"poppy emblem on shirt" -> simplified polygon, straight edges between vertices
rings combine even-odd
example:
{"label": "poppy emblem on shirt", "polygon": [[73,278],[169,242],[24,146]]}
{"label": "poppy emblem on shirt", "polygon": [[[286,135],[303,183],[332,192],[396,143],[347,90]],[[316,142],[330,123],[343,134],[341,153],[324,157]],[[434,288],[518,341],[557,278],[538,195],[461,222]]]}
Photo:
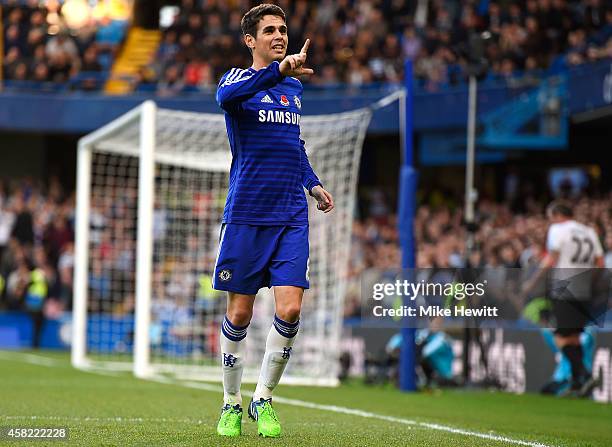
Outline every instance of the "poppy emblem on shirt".
{"label": "poppy emblem on shirt", "polygon": [[280,103],[284,106],[289,106],[289,101],[285,95],[281,95],[280,99]]}
{"label": "poppy emblem on shirt", "polygon": [[297,107],[297,108],[301,110],[301,103],[300,99],[296,96],[294,96],[294,102]]}

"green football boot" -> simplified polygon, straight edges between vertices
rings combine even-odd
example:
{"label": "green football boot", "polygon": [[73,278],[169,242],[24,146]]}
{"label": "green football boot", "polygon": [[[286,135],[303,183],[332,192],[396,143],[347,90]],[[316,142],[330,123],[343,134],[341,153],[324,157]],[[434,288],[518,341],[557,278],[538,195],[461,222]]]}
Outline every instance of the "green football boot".
{"label": "green football boot", "polygon": [[222,436],[236,437],[241,435],[241,431],[242,415],[243,411],[239,404],[232,406],[229,404],[225,404],[222,408],[221,414],[217,428],[217,433]]}
{"label": "green football boot", "polygon": [[251,400],[248,409],[248,414],[250,418],[257,422],[258,426],[258,434],[264,437],[279,437],[281,434],[281,428],[280,423],[272,406],[272,398],[266,399],[262,398],[258,401]]}

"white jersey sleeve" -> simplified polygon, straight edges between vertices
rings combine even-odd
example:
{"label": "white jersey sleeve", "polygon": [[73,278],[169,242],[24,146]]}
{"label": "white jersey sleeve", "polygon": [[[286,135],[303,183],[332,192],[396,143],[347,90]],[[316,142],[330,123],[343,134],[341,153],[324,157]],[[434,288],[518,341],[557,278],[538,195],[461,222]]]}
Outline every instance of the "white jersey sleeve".
{"label": "white jersey sleeve", "polygon": [[562,230],[559,226],[559,224],[552,224],[548,230],[546,247],[547,251],[552,252],[550,251],[560,252],[562,245]]}

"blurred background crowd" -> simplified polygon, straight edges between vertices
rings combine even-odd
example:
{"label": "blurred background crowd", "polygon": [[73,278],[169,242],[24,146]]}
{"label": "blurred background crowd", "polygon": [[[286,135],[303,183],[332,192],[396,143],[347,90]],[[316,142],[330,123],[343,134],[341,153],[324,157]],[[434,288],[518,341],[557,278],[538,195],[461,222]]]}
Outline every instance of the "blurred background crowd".
{"label": "blurred background crowd", "polygon": [[12,86],[42,90],[74,89],[95,90],[101,87],[102,73],[109,70],[124,36],[129,12],[127,5],[120,2],[100,2],[91,10],[86,19],[82,19],[75,2],[61,2],[57,0],[40,1],[36,0],[9,0],[2,3],[2,19],[4,60],[2,64],[3,78],[8,81],[7,88]]}
{"label": "blurred background crowd", "polygon": [[[413,60],[417,82],[428,91],[436,91],[465,82],[467,75],[467,58],[470,35],[479,34],[483,37],[488,68],[483,75],[484,81],[513,81],[528,80],[560,72],[567,68],[612,56],[612,11],[609,0],[523,0],[519,1],[461,0],[439,0],[412,2],[401,0],[339,0],[295,1],[279,0],[278,4],[286,11],[289,34],[289,53],[298,52],[306,37],[310,38],[309,64],[315,69],[315,75],[307,81],[313,85],[329,87],[344,84],[359,86],[382,82],[398,83],[403,79],[403,59]],[[10,0],[4,8],[4,78],[10,81],[64,84],[71,80],[70,87],[78,89],[98,89],[102,87],[100,73],[107,74],[125,33],[126,23],[120,0],[99,2],[94,10],[78,23],[65,18],[79,16],[68,12],[71,2]],[[213,90],[220,76],[232,66],[247,67],[250,63],[249,53],[241,41],[240,18],[254,1],[181,0],[180,6],[169,6],[162,10],[160,25],[162,35],[155,61],[139,70],[134,80],[136,90],[168,95],[187,92]]]}
{"label": "blurred background crowd", "polygon": [[72,279],[74,263],[74,196],[65,194],[58,178],[51,178],[47,184],[29,179],[22,179],[0,183],[0,298],[0,308],[10,310],[25,310],[31,314],[34,324],[34,346],[38,344],[38,336],[42,327],[43,317],[54,318],[72,307]]}
{"label": "blurred background crowd", "polygon": [[[486,32],[486,57],[490,68],[485,78],[489,80],[505,80],[543,74],[546,70],[554,74],[567,67],[612,56],[612,8],[603,1],[530,0],[514,2],[500,1],[451,1],[409,2],[401,0],[284,1],[277,2],[286,11],[289,31],[289,53],[298,52],[306,36],[310,38],[309,64],[315,68],[315,74],[308,82],[327,87],[342,84],[361,85],[379,82],[401,82],[403,75],[403,59],[415,60],[415,73],[420,85],[429,90],[436,90],[464,82],[467,77],[467,56],[469,39],[472,34]],[[249,56],[240,40],[240,17],[249,2],[239,2],[233,7],[221,2],[211,1],[183,0],[180,11],[165,30],[157,61],[150,72],[151,77],[167,83],[182,82],[186,85],[214,86],[215,81],[232,66],[249,66]],[[200,78],[194,75],[193,70],[201,71]]]}
{"label": "blurred background crowd", "polygon": [[[74,193],[65,191],[56,177],[43,182],[25,178],[0,184],[0,309],[23,310],[53,318],[72,307],[72,279],[74,263]],[[467,257],[465,244],[466,234],[461,206],[437,203],[434,192],[423,198],[417,210],[414,229],[417,245],[417,268],[477,267],[534,267],[545,255],[546,236],[549,223],[544,213],[547,202],[527,196],[516,202],[480,200],[477,209],[478,228],[475,234],[475,250]],[[367,269],[394,269],[402,265],[396,216],[381,191],[370,189],[362,193],[362,207],[367,211],[354,222],[345,313],[346,318],[359,317],[361,313],[360,278]],[[111,221],[111,213],[121,212],[119,205],[99,206],[93,203],[91,219],[92,249],[97,254],[93,255],[89,283],[92,305],[119,315],[133,311],[133,290],[125,284],[133,284],[135,235],[112,238],[111,232],[117,229],[105,228],[104,221]],[[212,262],[208,257],[198,258],[198,241],[192,236],[184,253],[192,253],[193,265],[155,266],[155,301],[161,309],[165,300],[171,298],[183,303],[187,309],[193,300],[205,309],[208,301],[219,297],[209,284]],[[579,195],[573,201],[576,220],[595,226],[604,247],[606,267],[612,268],[612,194]],[[155,209],[156,228],[166,228],[172,224],[164,210]],[[125,291],[126,295],[122,300],[111,296],[117,290]]]}
{"label": "blurred background crowd", "polygon": [[[418,208],[415,217],[415,237],[417,250],[416,267],[425,269],[456,268],[519,268],[529,270],[535,269],[546,254],[546,237],[550,223],[545,214],[547,200],[538,200],[533,196],[522,196],[521,200],[496,202],[491,200],[479,200],[476,212],[477,229],[474,234],[474,249],[468,254],[466,248],[467,232],[463,218],[464,214],[460,204],[452,205],[437,202],[434,190]],[[354,222],[350,263],[350,283],[346,299],[345,316],[358,318],[361,314],[361,275],[369,269],[396,269],[402,264],[396,214],[375,214]],[[572,199],[576,220],[595,228],[602,243],[606,268],[612,268],[612,193],[581,195]],[[372,211],[383,209],[383,193],[377,192],[368,194],[376,200],[369,203]]]}

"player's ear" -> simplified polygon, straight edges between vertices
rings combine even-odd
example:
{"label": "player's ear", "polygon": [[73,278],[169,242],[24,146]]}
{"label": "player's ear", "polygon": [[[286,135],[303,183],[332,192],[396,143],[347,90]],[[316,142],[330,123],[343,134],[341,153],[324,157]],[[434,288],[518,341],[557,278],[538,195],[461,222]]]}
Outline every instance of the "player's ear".
{"label": "player's ear", "polygon": [[255,38],[250,34],[246,34],[245,36],[244,34],[244,39],[245,43],[251,52],[254,50],[255,46]]}

